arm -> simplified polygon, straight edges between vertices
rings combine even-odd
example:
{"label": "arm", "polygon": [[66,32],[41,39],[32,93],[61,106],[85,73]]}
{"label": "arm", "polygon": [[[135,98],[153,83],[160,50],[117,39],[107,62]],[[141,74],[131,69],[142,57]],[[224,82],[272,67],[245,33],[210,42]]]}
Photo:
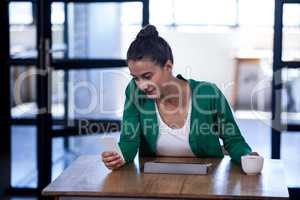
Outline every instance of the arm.
{"label": "arm", "polygon": [[136,91],[135,92],[134,82],[130,82],[126,89],[125,93],[126,97],[124,108],[123,116],[121,124],[121,133],[119,143],[119,145],[126,163],[133,162],[134,159],[138,150],[140,142],[140,119],[139,112],[135,104],[134,94]]}
{"label": "arm", "polygon": [[221,91],[215,86],[214,88],[217,94],[215,100],[214,104],[215,108],[215,113],[214,118],[217,125],[217,131],[224,144],[224,147],[228,152],[230,156],[234,162],[240,164],[242,155],[250,154],[252,151],[250,147],[246,142],[241,133],[235,121],[229,105],[225,97]]}

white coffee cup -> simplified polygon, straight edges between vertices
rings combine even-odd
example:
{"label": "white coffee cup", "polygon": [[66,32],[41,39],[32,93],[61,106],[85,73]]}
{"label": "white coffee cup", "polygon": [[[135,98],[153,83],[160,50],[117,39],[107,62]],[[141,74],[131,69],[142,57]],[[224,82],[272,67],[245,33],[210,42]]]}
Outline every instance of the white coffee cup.
{"label": "white coffee cup", "polygon": [[261,172],[263,167],[264,159],[262,156],[252,155],[245,155],[241,157],[241,162],[243,171],[248,175],[255,175]]}

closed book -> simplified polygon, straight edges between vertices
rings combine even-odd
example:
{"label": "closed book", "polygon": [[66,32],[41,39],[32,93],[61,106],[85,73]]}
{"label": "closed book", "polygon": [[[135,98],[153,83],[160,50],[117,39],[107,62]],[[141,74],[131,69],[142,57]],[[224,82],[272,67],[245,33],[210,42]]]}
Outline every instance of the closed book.
{"label": "closed book", "polygon": [[165,162],[146,162],[144,165],[144,173],[155,173],[174,174],[197,174],[204,175],[208,173],[208,167],[212,165],[210,164],[183,163],[169,162],[171,163]]}

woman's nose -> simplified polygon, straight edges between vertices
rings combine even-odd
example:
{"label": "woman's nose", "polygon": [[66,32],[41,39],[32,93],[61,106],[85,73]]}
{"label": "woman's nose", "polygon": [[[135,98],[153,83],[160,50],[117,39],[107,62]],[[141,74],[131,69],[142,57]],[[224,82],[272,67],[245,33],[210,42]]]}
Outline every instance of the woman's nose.
{"label": "woman's nose", "polygon": [[147,84],[144,82],[143,81],[140,85],[140,87],[142,90],[146,90],[148,88],[148,84]]}
{"label": "woman's nose", "polygon": [[143,80],[141,80],[137,83],[139,88],[144,91],[145,90],[147,90],[149,86],[148,82]]}

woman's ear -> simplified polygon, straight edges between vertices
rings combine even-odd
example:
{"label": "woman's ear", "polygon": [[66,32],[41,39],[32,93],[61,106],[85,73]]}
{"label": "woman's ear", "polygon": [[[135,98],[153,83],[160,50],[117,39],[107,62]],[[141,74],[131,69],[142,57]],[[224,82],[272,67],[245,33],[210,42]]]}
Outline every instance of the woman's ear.
{"label": "woman's ear", "polygon": [[168,72],[172,72],[173,66],[173,62],[172,64],[171,60],[167,60],[167,61],[164,66],[164,69],[168,71]]}

